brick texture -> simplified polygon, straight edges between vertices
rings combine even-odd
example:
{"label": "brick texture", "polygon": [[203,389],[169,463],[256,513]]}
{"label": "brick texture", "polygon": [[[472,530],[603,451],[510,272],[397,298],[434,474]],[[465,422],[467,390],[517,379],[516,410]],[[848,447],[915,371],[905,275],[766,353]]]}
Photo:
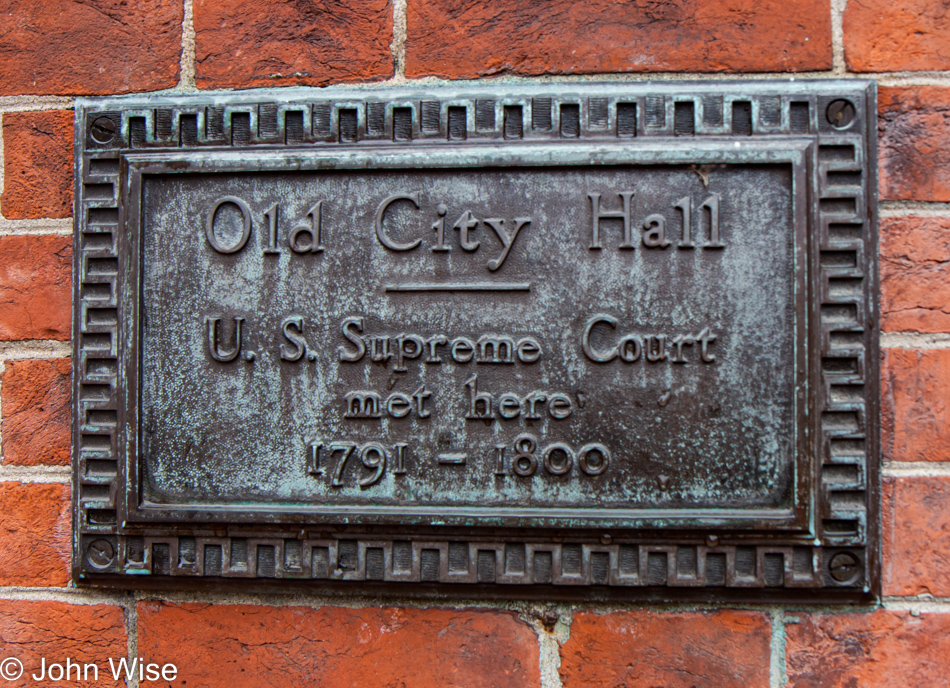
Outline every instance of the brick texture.
{"label": "brick texture", "polygon": [[832,57],[829,0],[801,0],[793,5],[775,0],[687,0],[665,3],[646,0],[618,3],[614,0],[592,0],[574,3],[557,0],[522,0],[474,2],[463,0],[432,0],[408,3],[406,73],[411,77],[434,75],[449,78],[470,78],[500,74],[583,74],[599,72],[639,72],[686,71],[719,72],[744,71],[755,72],[830,69]]}
{"label": "brick texture", "polygon": [[950,10],[945,0],[849,0],[843,17],[844,27],[845,51],[848,68],[853,71],[866,72],[917,70],[950,70]]}
{"label": "brick texture", "polygon": [[881,300],[882,328],[886,331],[950,332],[950,218],[904,217],[882,219],[880,248],[881,270]]}
{"label": "brick texture", "polygon": [[68,582],[70,559],[70,519],[69,486],[61,484],[2,482],[0,486],[0,586],[62,586]]}
{"label": "brick texture", "polygon": [[950,614],[923,613],[915,618],[908,612],[877,611],[873,613],[801,616],[798,624],[786,624],[787,645],[786,656],[789,688],[903,688],[945,685],[950,671]]}
{"label": "brick texture", "polygon": [[882,354],[882,451],[885,461],[950,461],[950,350],[883,349]]}
{"label": "brick texture", "polygon": [[0,341],[40,339],[68,340],[70,335],[71,305],[71,236],[0,236]]}
{"label": "brick texture", "polygon": [[41,112],[8,113],[3,115],[4,161],[4,177],[3,192],[0,198],[0,213],[8,219],[65,218],[72,216],[73,113],[68,111],[45,111]]}
{"label": "brick texture", "polygon": [[561,649],[561,680],[566,688],[601,686],[633,688],[691,688],[698,685],[707,688],[732,687],[757,688],[769,686],[770,639],[771,629],[767,616],[757,612],[732,611],[658,614],[653,612],[637,611],[598,615],[590,613],[575,614],[568,640]]}
{"label": "brick texture", "polygon": [[196,33],[196,82],[202,88],[243,87],[294,85],[326,85],[331,83],[382,79],[392,76],[393,66],[390,46],[392,39],[392,7],[389,0],[316,0],[305,2],[294,0],[276,0],[263,7],[259,0],[194,0],[194,22]]}
{"label": "brick texture", "polygon": [[[0,604],[0,642],[3,648],[3,658],[12,656],[20,660],[26,670],[18,681],[3,681],[4,686],[45,686],[62,685],[90,687],[126,686],[124,679],[114,682],[107,658],[117,660],[127,656],[123,609],[108,605],[75,605],[62,602],[44,601],[2,600]],[[45,657],[47,667],[52,663],[65,664],[67,658],[80,665],[88,663],[98,665],[98,681],[91,669],[77,681],[74,669],[70,675],[70,680],[54,681],[33,680],[32,675],[41,675],[41,661]]]}
{"label": "brick texture", "polygon": [[205,688],[279,688],[318,684],[322,688],[351,687],[458,687],[529,688],[540,684],[537,635],[510,612],[373,608],[353,609],[343,608],[261,607],[238,605],[178,604],[147,602],[138,605],[139,653],[159,662],[174,662],[181,670],[181,682]]}
{"label": "brick texture", "polygon": [[916,478],[888,478],[883,483],[884,595],[915,595],[927,593],[939,597],[950,597],[950,478],[944,477]]}
{"label": "brick texture", "polygon": [[4,464],[31,465],[49,464],[68,465],[70,456],[70,361],[66,359],[8,361],[0,383],[0,411],[2,415],[0,426]]}
{"label": "brick texture", "polygon": [[950,87],[916,86],[912,87],[882,88],[879,92],[879,128],[880,192],[882,200],[950,201]]}
{"label": "brick texture", "polygon": [[3,19],[3,28],[0,32],[0,95],[87,95],[146,91],[172,87],[177,84],[180,58],[183,3],[179,0],[88,0],[84,2],[53,0],[0,0],[0,15]]}

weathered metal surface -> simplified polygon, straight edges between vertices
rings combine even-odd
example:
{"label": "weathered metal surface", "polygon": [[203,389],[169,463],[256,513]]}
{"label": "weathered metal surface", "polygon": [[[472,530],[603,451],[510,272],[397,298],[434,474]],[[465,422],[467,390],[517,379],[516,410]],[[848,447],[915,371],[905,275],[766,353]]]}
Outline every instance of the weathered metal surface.
{"label": "weathered metal surface", "polygon": [[115,583],[124,574],[223,576],[412,583],[450,583],[832,589],[831,600],[872,594],[876,576],[876,429],[874,151],[867,118],[875,112],[873,84],[825,82],[469,87],[454,91],[396,89],[81,101],[77,110],[76,564],[76,579]]}

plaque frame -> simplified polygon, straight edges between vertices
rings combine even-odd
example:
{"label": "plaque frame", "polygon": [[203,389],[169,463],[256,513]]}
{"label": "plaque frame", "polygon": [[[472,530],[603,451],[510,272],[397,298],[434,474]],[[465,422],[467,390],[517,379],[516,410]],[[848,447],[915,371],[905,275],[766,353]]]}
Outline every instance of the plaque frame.
{"label": "plaque frame", "polygon": [[[879,593],[879,423],[875,83],[863,80],[784,81],[453,85],[104,98],[77,100],[74,279],[73,577],[76,583],[117,587],[170,587],[220,584],[229,579],[255,579],[250,585],[314,588],[343,592],[561,598],[684,598],[861,602]],[[418,523],[396,532],[383,521],[345,525],[333,516],[263,514],[231,519],[207,518],[201,513],[140,512],[135,475],[136,393],[135,336],[138,328],[130,229],[137,219],[136,176],[141,169],[171,169],[187,160],[208,166],[307,165],[307,151],[350,155],[364,165],[368,147],[383,142],[408,158],[423,144],[440,141],[465,164],[526,158],[525,143],[556,155],[588,144],[615,144],[627,135],[663,149],[657,162],[722,158],[734,144],[745,157],[756,151],[791,151],[801,157],[794,209],[808,224],[807,252],[810,301],[799,306],[805,320],[814,325],[795,353],[807,362],[808,396],[797,464],[798,507],[794,526],[771,527],[764,519],[751,531],[735,531],[725,522],[667,529],[645,519],[567,529],[564,523],[521,520],[513,526],[443,527]],[[635,109],[633,128],[618,115],[618,103]],[[395,109],[412,112],[409,130],[394,118]],[[565,104],[579,116],[566,125],[559,117]],[[464,131],[448,111],[465,108]]]}

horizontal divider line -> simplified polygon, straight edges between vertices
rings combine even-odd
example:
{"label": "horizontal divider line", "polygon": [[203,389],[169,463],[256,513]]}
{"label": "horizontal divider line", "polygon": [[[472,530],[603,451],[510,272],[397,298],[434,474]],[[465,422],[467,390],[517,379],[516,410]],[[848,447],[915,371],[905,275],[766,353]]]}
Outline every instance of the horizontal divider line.
{"label": "horizontal divider line", "polygon": [[531,283],[401,283],[385,285],[384,292],[448,292],[452,291],[469,292],[496,291],[501,292],[527,292],[531,290]]}

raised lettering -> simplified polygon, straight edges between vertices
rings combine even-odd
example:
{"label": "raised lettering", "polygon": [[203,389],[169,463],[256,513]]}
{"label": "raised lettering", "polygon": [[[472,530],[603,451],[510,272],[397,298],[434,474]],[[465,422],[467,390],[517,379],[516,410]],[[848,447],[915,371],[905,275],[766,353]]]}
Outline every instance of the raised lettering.
{"label": "raised lettering", "polygon": [[468,363],[473,359],[475,350],[473,342],[465,337],[460,337],[452,341],[451,352],[451,356],[457,363]]}
{"label": "raised lettering", "polygon": [[709,328],[704,328],[696,338],[701,343],[701,360],[705,363],[711,363],[715,361],[715,356],[709,353],[708,347],[716,340],[716,336],[711,334]]}
{"label": "raised lettering", "polygon": [[618,349],[614,348],[606,352],[601,352],[596,350],[591,346],[590,339],[591,333],[594,327],[601,323],[605,323],[615,330],[618,323],[617,319],[607,315],[597,315],[589,320],[582,335],[582,349],[587,358],[595,362],[602,363],[609,362],[618,356]]}
{"label": "raised lettering", "polygon": [[225,363],[234,361],[240,354],[242,343],[242,324],[244,321],[244,317],[234,317],[235,325],[234,346],[229,350],[221,350],[218,333],[218,328],[221,318],[219,317],[206,317],[207,329],[207,340],[209,351],[213,359],[219,362]]}
{"label": "raised lettering", "polygon": [[469,237],[469,233],[478,227],[479,222],[470,211],[466,210],[453,225],[453,229],[459,232],[459,242],[462,249],[469,252],[475,251],[480,245],[478,241],[470,241]]}
{"label": "raised lettering", "polygon": [[[479,358],[477,363],[514,363],[514,356],[515,344],[512,338],[505,336],[500,336],[484,335],[477,340]],[[492,351],[490,359],[487,353],[488,347],[491,347]]]}
{"label": "raised lettering", "polygon": [[573,411],[573,406],[569,397],[562,393],[554,393],[549,397],[548,404],[549,413],[551,417],[560,420],[569,417]]}
{"label": "raised lettering", "polygon": [[[360,455],[360,460],[364,467],[375,472],[371,475],[364,479],[360,480],[358,484],[362,488],[368,487],[378,482],[382,477],[385,471],[386,463],[386,453],[384,448],[378,443],[372,442],[365,445],[361,448]],[[375,461],[369,459],[373,456],[376,457]]]}
{"label": "raised lettering", "polygon": [[436,353],[436,346],[445,345],[448,341],[446,337],[442,335],[437,335],[426,340],[426,344],[429,352],[425,363],[441,364],[441,360]]}
{"label": "raised lettering", "polygon": [[490,227],[491,227],[503,245],[503,251],[497,259],[488,261],[487,266],[490,271],[496,271],[501,267],[508,255],[512,246],[523,227],[531,223],[531,218],[515,218],[511,221],[515,225],[510,233],[504,229],[505,220],[497,218],[487,218],[483,221]]}
{"label": "raised lettering", "polygon": [[284,337],[292,344],[294,348],[290,348],[285,344],[280,345],[280,356],[282,360],[293,362],[301,360],[307,352],[307,347],[306,340],[302,337],[303,325],[303,318],[299,316],[288,316],[282,323],[282,332]]}
{"label": "raised lettering", "polygon": [[696,342],[695,338],[680,335],[674,338],[672,343],[675,347],[675,352],[671,360],[676,363],[684,363],[688,362],[683,357],[683,346],[693,346]]}
{"label": "raised lettering", "polygon": [[601,250],[600,239],[600,219],[621,219],[623,223],[623,241],[619,248],[628,249],[633,249],[631,217],[631,199],[634,195],[634,191],[625,191],[618,194],[622,200],[622,209],[618,211],[601,211],[600,203],[601,193],[591,193],[587,194],[592,206],[592,240],[589,249]]}
{"label": "raised lettering", "polygon": [[394,445],[395,461],[395,467],[392,472],[395,475],[402,475],[406,473],[405,466],[405,451],[409,445],[402,443],[398,443]]}
{"label": "raised lettering", "polygon": [[[236,197],[228,196],[220,199],[213,205],[206,221],[206,238],[214,250],[223,254],[231,254],[240,251],[245,245],[249,237],[251,229],[251,213],[244,201]],[[238,240],[230,246],[225,246],[219,242],[214,231],[214,222],[219,208],[225,204],[234,204],[242,214],[242,233]]]}
{"label": "raised lettering", "polygon": [[411,405],[409,397],[400,393],[393,393],[388,398],[386,404],[387,413],[394,418],[402,418],[408,415],[411,411]]}
{"label": "raised lettering", "polygon": [[[477,389],[477,375],[474,375],[463,384],[470,390],[470,400],[469,411],[464,417],[469,420],[487,420],[492,418],[492,411],[493,399],[492,395],[484,392],[479,393]],[[481,411],[478,410],[481,403]]]}
{"label": "raised lettering", "polygon": [[346,403],[346,409],[345,418],[371,418],[376,419],[381,417],[380,406],[381,396],[374,392],[359,391],[357,392],[349,392],[345,395]]}
{"label": "raised lettering", "polygon": [[[393,371],[403,372],[407,370],[404,364],[405,359],[416,359],[423,353],[424,347],[423,341],[419,336],[401,334],[396,339],[396,365]],[[406,344],[412,344],[412,349],[408,348]]]}
{"label": "raised lettering", "polygon": [[357,333],[362,332],[363,324],[363,318],[359,317],[351,317],[343,320],[342,325],[342,333],[344,337],[356,347],[356,352],[351,352],[347,351],[341,346],[338,350],[341,361],[350,362],[360,361],[366,352],[365,342]]}
{"label": "raised lettering", "polygon": [[535,338],[527,337],[519,341],[517,347],[517,357],[523,363],[529,364],[537,362],[542,356],[540,345]]}
{"label": "raised lettering", "polygon": [[278,209],[278,204],[276,202],[263,214],[268,223],[268,244],[262,253],[267,254],[279,254],[277,247],[277,231]]}
{"label": "raised lettering", "polygon": [[323,475],[323,470],[320,465],[321,453],[323,446],[322,444],[315,442],[310,442],[308,445],[308,474],[318,476]]}
{"label": "raised lettering", "polygon": [[[610,460],[610,453],[604,445],[596,443],[592,443],[584,446],[578,451],[578,462],[581,469],[586,475],[595,476],[602,474],[608,467]],[[592,459],[593,456],[597,456],[596,460]]]}
{"label": "raised lettering", "polygon": [[657,362],[666,360],[667,356],[666,349],[666,335],[650,335],[645,338],[646,359],[650,362]]}
{"label": "raised lettering", "polygon": [[632,335],[628,335],[620,340],[618,351],[620,357],[624,362],[631,363],[637,361],[641,355],[641,343],[639,337]]}
{"label": "raised lettering", "polygon": [[513,444],[515,451],[515,455],[512,462],[512,467],[515,473],[521,477],[529,477],[533,475],[537,469],[538,463],[538,458],[536,454],[537,446],[537,441],[533,436],[525,434],[518,437]]}
{"label": "raised lettering", "polygon": [[391,204],[397,201],[404,200],[412,202],[418,210],[419,206],[418,194],[412,194],[410,195],[394,195],[387,198],[379,205],[375,217],[375,229],[377,238],[383,246],[394,251],[406,251],[414,249],[421,243],[421,239],[418,238],[413,242],[402,244],[392,241],[386,234],[383,228],[383,219],[386,211]]}
{"label": "raised lettering", "polygon": [[[313,253],[322,252],[324,248],[321,243],[322,221],[322,207],[323,201],[319,201],[309,209],[306,215],[311,223],[297,225],[291,232],[288,238],[289,245],[294,253]],[[298,240],[303,235],[307,235],[307,239],[303,244]]]}
{"label": "raised lettering", "polygon": [[354,443],[345,442],[343,443],[331,444],[329,448],[331,455],[335,452],[342,452],[342,455],[337,465],[331,480],[331,486],[336,487],[340,487],[343,485],[342,480],[342,474],[347,461],[356,447]]}
{"label": "raised lettering", "polygon": [[682,215],[682,231],[681,240],[678,244],[679,248],[694,248],[695,244],[692,242],[691,233],[691,204],[692,202],[690,197],[684,197],[674,204],[674,208],[679,209]]}
{"label": "raised lettering", "polygon": [[520,415],[521,411],[521,403],[517,396],[508,392],[499,396],[498,403],[498,412],[500,416],[506,419],[513,419]]}
{"label": "raised lettering", "polygon": [[425,400],[432,396],[431,392],[427,391],[424,384],[413,393],[413,397],[416,401],[417,407],[417,414],[419,418],[425,418],[430,416],[431,414],[428,410],[424,408]]}
{"label": "raised lettering", "polygon": [[[568,474],[572,469],[575,458],[573,451],[568,445],[561,443],[555,443],[546,447],[543,453],[543,463],[546,471],[552,475],[559,476]],[[559,452],[564,458],[559,462],[555,462],[554,458]]]}
{"label": "raised lettering", "polygon": [[720,239],[720,199],[718,194],[714,194],[707,198],[701,206],[701,208],[705,208],[709,211],[710,227],[709,242],[704,245],[707,248],[723,248],[724,246]]}
{"label": "raised lettering", "polygon": [[432,229],[436,232],[436,244],[431,250],[434,252],[445,252],[450,250],[450,247],[446,246],[444,241],[445,237],[445,216],[447,209],[444,204],[440,204],[437,209],[437,214],[439,215],[439,219],[432,225]]}
{"label": "raised lettering", "polygon": [[643,242],[646,247],[651,248],[665,248],[669,246],[671,242],[667,240],[665,231],[666,223],[665,216],[658,214],[651,214],[645,218],[643,225],[645,230],[643,237]]}

